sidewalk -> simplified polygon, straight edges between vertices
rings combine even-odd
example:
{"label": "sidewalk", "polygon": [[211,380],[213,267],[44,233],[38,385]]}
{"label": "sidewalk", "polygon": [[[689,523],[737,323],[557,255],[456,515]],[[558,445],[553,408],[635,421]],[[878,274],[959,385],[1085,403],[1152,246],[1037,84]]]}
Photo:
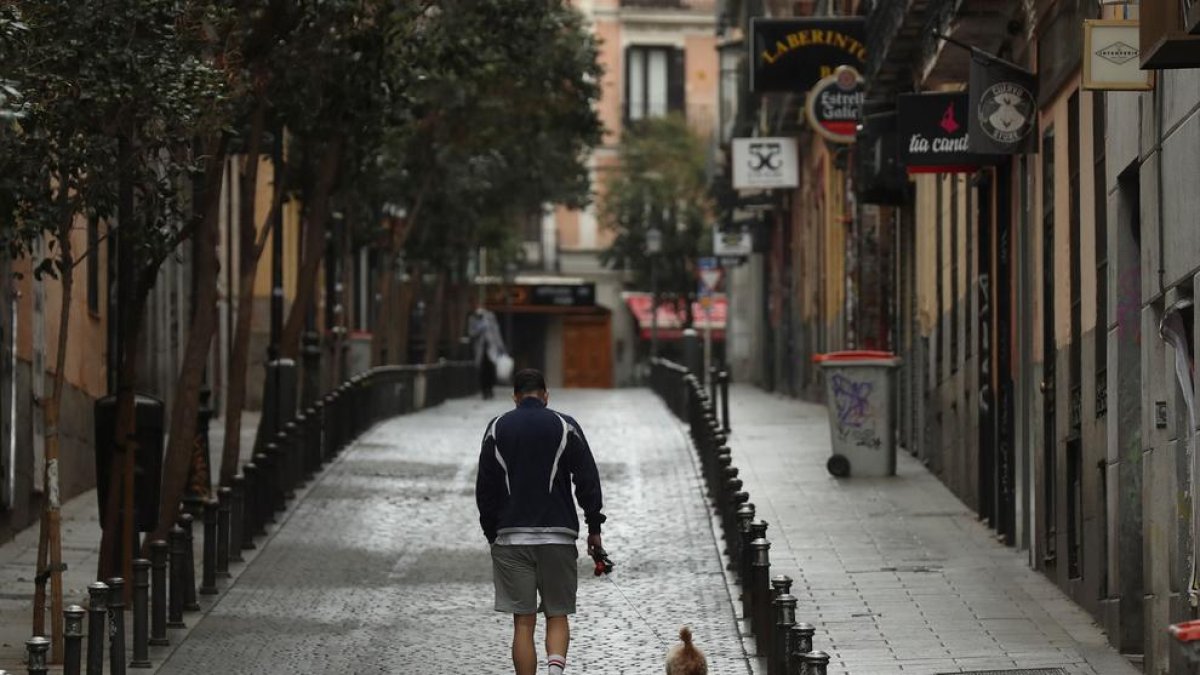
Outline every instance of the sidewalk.
{"label": "sidewalk", "polygon": [[1098,626],[1053,584],[1026,566],[1024,553],[1003,546],[952,493],[912,457],[900,451],[897,477],[882,479],[834,479],[824,469],[831,443],[826,408],[770,394],[749,386],[735,386],[730,391],[733,459],[760,518],[769,522],[771,575],[785,574],[795,579],[792,592],[799,600],[797,619],[817,626],[814,648],[831,654],[830,674],[873,675],[962,672],[1022,668],[1058,668],[1067,673],[1121,675],[1140,673],[1110,647]]}
{"label": "sidewalk", "polygon": [[[0,670],[24,672],[25,642],[31,635],[35,568],[38,549],[39,525],[35,524],[16,535],[13,540],[0,544]],[[64,503],[61,511],[63,561],[68,567],[63,576],[64,607],[75,603],[87,608],[87,586],[94,581],[98,562],[101,533],[96,490],[89,490]],[[224,440],[224,420],[219,418],[213,421],[210,430],[211,465],[215,477],[219,471]],[[254,438],[260,416],[258,412],[248,412],[243,415],[241,441],[243,461],[251,455]],[[202,553],[202,537],[195,538],[197,561]],[[127,623],[127,636],[131,639],[131,623]]]}

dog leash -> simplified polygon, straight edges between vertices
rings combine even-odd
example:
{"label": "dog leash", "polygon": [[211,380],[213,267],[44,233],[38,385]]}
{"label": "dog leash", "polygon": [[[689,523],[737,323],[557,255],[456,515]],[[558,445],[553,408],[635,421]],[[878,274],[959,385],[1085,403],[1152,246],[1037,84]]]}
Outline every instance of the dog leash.
{"label": "dog leash", "polygon": [[592,556],[596,564],[595,571],[595,576],[602,576],[609,581],[620,596],[637,615],[664,648],[669,647],[668,643],[661,636],[650,621],[642,614],[635,604],[631,602],[611,576],[611,572],[614,565],[602,548],[596,548]]}

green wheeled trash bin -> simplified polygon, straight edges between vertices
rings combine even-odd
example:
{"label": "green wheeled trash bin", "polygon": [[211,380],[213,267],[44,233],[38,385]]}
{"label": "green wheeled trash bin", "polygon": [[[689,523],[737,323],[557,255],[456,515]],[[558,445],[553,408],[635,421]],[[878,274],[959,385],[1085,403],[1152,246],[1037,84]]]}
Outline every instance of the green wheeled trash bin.
{"label": "green wheeled trash bin", "polygon": [[894,429],[895,423],[893,396],[895,389],[895,372],[901,361],[893,353],[881,351],[842,351],[816,355],[812,358],[823,370],[832,439],[832,454],[827,463],[827,469],[834,476],[880,477],[894,475],[896,466]]}

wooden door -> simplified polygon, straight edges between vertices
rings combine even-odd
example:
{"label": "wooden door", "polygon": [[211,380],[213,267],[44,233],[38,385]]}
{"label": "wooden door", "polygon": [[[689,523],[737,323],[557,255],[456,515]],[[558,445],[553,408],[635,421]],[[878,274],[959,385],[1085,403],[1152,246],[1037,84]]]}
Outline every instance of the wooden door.
{"label": "wooden door", "polygon": [[612,388],[613,374],[611,332],[611,315],[601,316],[564,316],[563,339],[563,356],[564,388]]}

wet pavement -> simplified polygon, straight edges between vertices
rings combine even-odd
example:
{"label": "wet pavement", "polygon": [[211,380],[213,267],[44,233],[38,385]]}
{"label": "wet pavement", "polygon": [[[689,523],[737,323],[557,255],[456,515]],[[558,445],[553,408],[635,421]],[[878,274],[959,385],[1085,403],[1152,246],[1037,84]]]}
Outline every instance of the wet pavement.
{"label": "wet pavement", "polygon": [[[201,618],[159,671],[163,673],[377,673],[508,672],[511,617],[493,612],[488,548],[478,526],[473,491],[480,437],[489,418],[507,408],[501,401],[453,401],[434,409],[388,421],[370,431],[323,473],[271,534],[263,549],[210,611]],[[690,625],[715,674],[749,672],[692,453],[681,428],[649,390],[556,393],[550,405],[576,417],[589,438],[601,472],[606,504],[605,544],[617,565],[612,579],[595,579],[581,545],[579,611],[573,620],[567,672],[639,675],[663,671],[663,654],[682,624]],[[544,658],[540,623],[538,655]]]}

